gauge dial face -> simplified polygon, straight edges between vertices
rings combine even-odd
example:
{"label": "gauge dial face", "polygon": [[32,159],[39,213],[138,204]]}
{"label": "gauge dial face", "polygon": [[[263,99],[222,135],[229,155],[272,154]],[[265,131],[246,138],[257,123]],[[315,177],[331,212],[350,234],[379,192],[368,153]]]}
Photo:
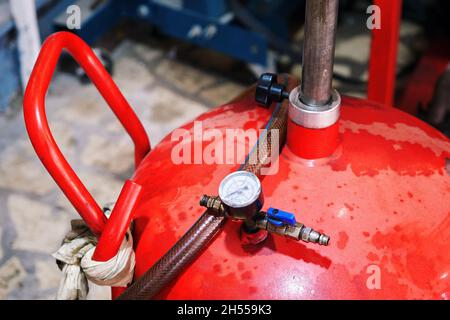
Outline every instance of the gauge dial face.
{"label": "gauge dial face", "polygon": [[251,204],[259,198],[261,191],[261,185],[259,179],[253,174],[249,172],[243,171],[237,171],[226,176],[222,181],[219,187],[219,196],[222,201],[227,205],[233,208],[240,208],[245,207]]}

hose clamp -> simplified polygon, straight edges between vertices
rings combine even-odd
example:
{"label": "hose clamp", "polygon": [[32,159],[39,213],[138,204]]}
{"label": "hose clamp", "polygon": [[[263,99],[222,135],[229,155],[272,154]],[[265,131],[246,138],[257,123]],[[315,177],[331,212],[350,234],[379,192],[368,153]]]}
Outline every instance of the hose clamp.
{"label": "hose clamp", "polygon": [[291,91],[289,98],[289,118],[295,123],[303,127],[313,129],[320,129],[329,127],[337,122],[340,116],[340,112],[341,98],[338,92],[334,89],[332,90],[331,99],[327,105],[321,106],[310,106],[300,100],[300,85]]}

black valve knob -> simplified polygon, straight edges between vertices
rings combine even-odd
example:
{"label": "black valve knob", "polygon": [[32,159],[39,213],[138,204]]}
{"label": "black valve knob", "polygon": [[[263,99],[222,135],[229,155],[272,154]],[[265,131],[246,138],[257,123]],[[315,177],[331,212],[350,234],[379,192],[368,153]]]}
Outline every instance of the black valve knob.
{"label": "black valve knob", "polygon": [[287,92],[285,87],[277,82],[277,75],[270,73],[266,73],[261,75],[258,81],[255,94],[255,99],[258,104],[262,106],[267,108],[274,102],[280,102],[285,99],[289,97],[289,93]]}

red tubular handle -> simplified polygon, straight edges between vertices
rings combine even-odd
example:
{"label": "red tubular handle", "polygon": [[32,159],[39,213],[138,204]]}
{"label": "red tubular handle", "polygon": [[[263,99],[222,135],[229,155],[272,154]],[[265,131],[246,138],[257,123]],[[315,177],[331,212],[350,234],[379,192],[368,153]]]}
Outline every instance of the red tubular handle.
{"label": "red tubular handle", "polygon": [[[131,138],[135,146],[135,162],[136,168],[150,150],[150,143],[144,128],[138,118],[93,51],[80,37],[68,32],[59,32],[50,36],[44,43],[29,80],[24,97],[24,114],[26,127],[31,141],[36,152],[45,167],[91,230],[95,235],[101,235],[107,220],[101,209],[70,166],[59,149],[50,131],[45,112],[45,96],[60,55],[63,49],[67,50],[86,72]],[[131,213],[120,211],[129,208],[134,208],[134,205],[122,205],[113,211],[111,217],[118,216],[129,222]],[[136,194],[136,190],[140,192],[140,188],[136,186],[129,187],[126,183],[119,198],[130,198],[137,202],[138,197],[126,195],[130,192]],[[111,241],[115,242],[114,246],[120,245],[122,238],[116,237]],[[108,223],[108,229],[115,227]],[[129,226],[120,226],[125,230]],[[110,222],[117,221],[117,217]],[[104,255],[99,254],[104,258],[108,258]],[[124,234],[123,230],[118,234]]]}
{"label": "red tubular handle", "polygon": [[119,249],[126,232],[131,222],[133,212],[142,194],[142,186],[130,180],[127,180],[124,185],[117,201],[114,207],[110,217],[98,241],[97,246],[92,257],[95,261],[106,261],[115,256]]}

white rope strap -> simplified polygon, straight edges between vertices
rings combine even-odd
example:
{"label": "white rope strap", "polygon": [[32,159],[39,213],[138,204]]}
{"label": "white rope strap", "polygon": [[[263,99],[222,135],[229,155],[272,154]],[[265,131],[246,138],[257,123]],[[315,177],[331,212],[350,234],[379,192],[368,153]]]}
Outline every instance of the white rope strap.
{"label": "white rope strap", "polygon": [[90,231],[82,220],[71,220],[72,230],[66,235],[62,245],[52,256],[55,258],[62,271],[63,276],[60,282],[56,299],[61,300],[80,300],[85,299],[89,291],[88,280],[100,286],[125,286],[132,282],[134,272],[135,262],[135,256],[133,248],[133,240],[130,230],[128,230],[117,254],[109,260],[104,262],[96,261],[92,260],[92,256],[95,250],[97,242],[96,238]]}

